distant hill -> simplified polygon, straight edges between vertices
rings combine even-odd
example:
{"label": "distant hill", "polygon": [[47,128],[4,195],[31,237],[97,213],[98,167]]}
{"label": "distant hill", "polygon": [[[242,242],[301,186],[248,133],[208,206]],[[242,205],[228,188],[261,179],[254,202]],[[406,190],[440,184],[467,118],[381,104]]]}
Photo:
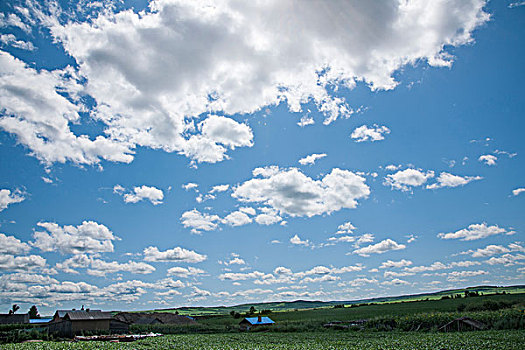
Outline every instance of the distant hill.
{"label": "distant hill", "polygon": [[223,315],[228,314],[232,311],[243,313],[247,312],[252,306],[259,310],[271,310],[272,312],[296,310],[302,310],[331,307],[335,305],[347,305],[367,303],[393,303],[395,302],[439,299],[445,296],[449,296],[459,294],[463,294],[467,291],[488,294],[505,293],[510,294],[525,293],[525,285],[517,285],[513,286],[479,286],[457,289],[445,290],[437,292],[407,295],[387,297],[383,297],[346,301],[316,301],[298,300],[289,302],[285,301],[281,302],[249,303],[232,306],[202,307],[185,307],[161,309],[155,309],[156,312],[177,312],[182,315],[192,315],[196,316],[203,315]]}

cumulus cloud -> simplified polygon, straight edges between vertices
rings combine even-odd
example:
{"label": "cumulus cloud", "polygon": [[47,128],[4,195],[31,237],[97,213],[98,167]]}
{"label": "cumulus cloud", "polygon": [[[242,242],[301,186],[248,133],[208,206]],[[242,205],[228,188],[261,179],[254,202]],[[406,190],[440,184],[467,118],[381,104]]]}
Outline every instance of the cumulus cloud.
{"label": "cumulus cloud", "polygon": [[225,185],[219,185],[213,186],[213,187],[210,191],[210,193],[223,192],[228,190],[229,189],[229,185],[227,184],[223,184]]}
{"label": "cumulus cloud", "polygon": [[323,153],[321,154],[312,154],[300,159],[299,162],[302,165],[313,165],[319,159],[321,159],[327,156],[327,155]]}
{"label": "cumulus cloud", "polygon": [[336,234],[351,234],[357,228],[350,222],[346,222],[338,226],[338,228]]}
{"label": "cumulus cloud", "polygon": [[499,234],[511,235],[515,233],[515,231],[504,229],[506,228],[501,228],[497,225],[489,226],[485,223],[479,224],[471,224],[466,228],[459,230],[455,232],[447,233],[439,233],[438,237],[442,239],[459,239],[463,241],[467,241],[480,239]]}
{"label": "cumulus cloud", "polygon": [[525,252],[525,248],[520,245],[521,244],[515,243],[511,243],[506,247],[499,245],[488,245],[483,248],[479,248],[474,251],[465,252],[472,255],[472,257],[487,257],[505,253],[514,252]]}
{"label": "cumulus cloud", "polygon": [[464,177],[444,172],[442,172],[437,179],[437,183],[432,184],[425,187],[428,189],[436,189],[445,187],[449,187],[453,188],[454,187],[463,186],[473,181],[484,179],[479,176],[464,176]]}
{"label": "cumulus cloud", "polygon": [[404,280],[398,279],[400,278],[396,278],[388,281],[385,281],[380,284],[384,285],[406,285],[410,284],[410,283]]}
{"label": "cumulus cloud", "polygon": [[403,244],[399,244],[391,239],[387,239],[375,244],[371,245],[358,249],[354,250],[353,253],[362,256],[366,257],[372,254],[381,254],[389,251],[405,249],[407,247]]}
{"label": "cumulus cloud", "polygon": [[0,189],[0,212],[4,210],[10,205],[14,203],[18,203],[24,201],[25,197],[22,195],[20,191],[16,191],[12,192],[11,190],[7,189]]}
{"label": "cumulus cloud", "polygon": [[114,248],[112,241],[118,239],[105,225],[92,221],[85,221],[80,225],[76,226],[70,225],[61,226],[55,223],[47,222],[39,222],[37,225],[43,228],[48,232],[38,231],[34,232],[33,236],[35,240],[29,243],[33,246],[45,252],[54,252],[58,251],[64,254],[98,253],[103,252],[113,252]]}
{"label": "cumulus cloud", "polygon": [[223,222],[231,226],[239,226],[248,224],[252,222],[252,218],[245,213],[239,210],[231,213],[226,216],[223,220]]}
{"label": "cumulus cloud", "polygon": [[205,274],[205,271],[201,269],[192,267],[172,267],[167,270],[167,275],[170,276],[175,276],[185,278],[187,278],[191,276],[196,276],[201,274]]}
{"label": "cumulus cloud", "polygon": [[5,52],[0,51],[0,103],[3,109],[0,119],[0,127],[6,131],[17,135],[19,142],[25,145],[31,150],[31,154],[46,163],[71,161],[76,163],[87,164],[97,163],[102,158],[110,161],[125,162],[129,163],[133,158],[131,149],[128,143],[116,141],[100,135],[93,140],[86,135],[75,135],[70,128],[70,124],[80,121],[79,113],[83,108],[74,102],[79,100],[78,93],[82,88],[75,79],[69,77],[77,75],[69,66],[61,70],[48,71],[44,69],[38,71],[25,65],[24,63]]}
{"label": "cumulus cloud", "polygon": [[351,138],[358,142],[370,141],[371,142],[383,140],[385,135],[390,133],[390,129],[385,126],[379,126],[375,124],[371,127],[363,125],[355,129],[351,134]]}
{"label": "cumulus cloud", "polygon": [[500,257],[493,257],[487,260],[486,263],[490,265],[493,265],[502,264],[505,266],[510,266],[518,264],[525,264],[525,262],[520,261],[525,259],[525,255],[523,254],[518,254],[514,255],[510,254],[505,254]]}
{"label": "cumulus cloud", "polygon": [[484,163],[487,165],[491,166],[496,165],[497,159],[498,159],[497,157],[493,155],[487,154],[488,155],[483,155],[478,158],[479,161]]}
{"label": "cumulus cloud", "polygon": [[22,242],[14,236],[8,236],[4,234],[0,233],[0,254],[21,255],[28,253],[31,248],[28,244]]}
{"label": "cumulus cloud", "polygon": [[136,203],[143,200],[148,200],[154,205],[162,204],[163,198],[164,200],[164,195],[163,191],[153,186],[142,185],[142,186],[133,188],[133,192],[124,194],[124,202],[129,203]]}
{"label": "cumulus cloud", "polygon": [[307,247],[311,244],[309,240],[303,240],[296,234],[289,240],[291,244],[296,245],[302,245]]}
{"label": "cumulus cloud", "polygon": [[191,228],[192,233],[199,234],[203,231],[212,231],[218,228],[219,223],[221,222],[221,218],[216,215],[212,215],[205,213],[201,213],[196,209],[192,209],[194,210],[184,212],[181,217],[181,221],[184,227]]}
{"label": "cumulus cloud", "polygon": [[312,216],[335,211],[345,208],[356,208],[358,199],[365,198],[369,195],[370,189],[365,183],[365,179],[349,171],[335,168],[320,180],[315,180],[305,175],[296,168],[282,169],[275,167],[256,168],[252,173],[256,178],[247,181],[234,188],[232,196],[243,202],[256,202],[265,204],[280,212],[293,216]]}
{"label": "cumulus cloud", "polygon": [[412,265],[412,261],[403,259],[399,261],[397,261],[387,260],[380,265],[379,268],[383,269],[386,268],[390,269],[391,268],[397,268],[406,267]]}
{"label": "cumulus cloud", "polygon": [[[373,90],[395,88],[394,72],[405,66],[421,61],[433,66],[451,66],[453,58],[445,49],[473,42],[472,32],[490,18],[482,9],[486,1],[478,0],[451,4],[445,0],[426,3],[398,2],[388,5],[359,2],[310,2],[302,6],[295,6],[293,1],[235,2],[206,3],[159,0],[150,3],[149,8],[138,13],[131,9],[115,12],[109,7],[85,19],[45,9],[35,15],[78,65],[72,75],[80,79],[68,78],[59,71],[34,70],[19,63],[0,63],[16,90],[4,88],[2,95],[11,97],[0,103],[8,112],[0,124],[6,130],[17,135],[20,142],[28,146],[34,155],[47,162],[68,160],[88,164],[96,162],[101,158],[113,161],[131,162],[133,149],[139,146],[181,153],[197,161],[214,162],[226,159],[226,149],[252,145],[250,128],[232,119],[213,115],[195,125],[196,120],[205,113],[236,114],[250,113],[284,102],[292,112],[300,112],[304,103],[312,102],[325,117],[325,125],[354,112],[332,87],[354,88],[357,81],[363,81]],[[78,112],[84,107],[80,100],[70,101],[57,92],[57,87],[67,84],[92,96],[95,103],[90,117],[105,125],[104,134],[92,140],[85,135],[77,136],[69,128],[69,124],[79,120]],[[25,24],[3,17],[2,22]]]}
{"label": "cumulus cloud", "polygon": [[116,261],[106,261],[82,254],[71,257],[60,263],[56,263],[56,268],[67,273],[79,274],[78,273],[77,269],[87,269],[86,274],[103,277],[108,273],[110,274],[120,272],[128,272],[138,274],[148,274],[154,272],[155,268],[152,266],[142,262],[129,261],[125,263],[120,263]]}
{"label": "cumulus cloud", "polygon": [[36,49],[34,45],[30,42],[25,41],[21,40],[18,40],[15,35],[11,34],[4,34],[0,35],[0,42],[4,45],[9,46],[20,49],[29,51],[33,51]]}
{"label": "cumulus cloud", "polygon": [[429,179],[434,177],[434,172],[430,171],[424,172],[420,170],[409,168],[410,169],[400,170],[394,174],[390,174],[385,177],[384,185],[390,185],[394,189],[405,191],[410,191],[414,187],[422,186]]}
{"label": "cumulus cloud", "polygon": [[43,268],[46,266],[46,259],[42,257],[37,255],[21,256],[15,256],[8,254],[2,254],[0,257],[0,270],[7,271],[25,271],[25,272]]}
{"label": "cumulus cloud", "polygon": [[207,259],[207,255],[200,254],[194,251],[185,249],[186,248],[177,247],[165,251],[161,251],[156,247],[151,246],[144,249],[144,260],[152,262],[181,262],[196,263],[201,262]]}

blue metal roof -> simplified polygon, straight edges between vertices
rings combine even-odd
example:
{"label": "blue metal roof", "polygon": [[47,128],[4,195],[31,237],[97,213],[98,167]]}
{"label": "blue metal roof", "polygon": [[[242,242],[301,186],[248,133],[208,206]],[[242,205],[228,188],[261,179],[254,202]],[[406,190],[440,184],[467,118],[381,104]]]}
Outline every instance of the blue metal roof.
{"label": "blue metal roof", "polygon": [[261,321],[259,323],[258,318],[259,317],[252,317],[250,318],[246,318],[244,319],[250,323],[250,324],[255,325],[272,324],[276,323],[268,317],[261,317]]}

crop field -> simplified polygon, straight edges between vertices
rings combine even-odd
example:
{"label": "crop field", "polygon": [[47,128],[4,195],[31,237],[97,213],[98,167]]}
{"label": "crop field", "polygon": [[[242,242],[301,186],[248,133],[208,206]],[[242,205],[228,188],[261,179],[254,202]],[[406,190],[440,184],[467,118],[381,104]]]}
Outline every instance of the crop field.
{"label": "crop field", "polygon": [[131,343],[75,342],[52,342],[24,344],[10,344],[0,347],[4,349],[22,350],[39,349],[45,350],[64,349],[167,349],[192,350],[196,349],[207,350],[246,349],[250,350],[281,349],[305,349],[309,350],[324,349],[391,349],[404,350],[445,349],[449,350],[458,349],[466,350],[470,349],[477,350],[486,349],[519,350],[525,348],[525,330],[517,331],[487,331],[452,333],[376,332],[355,332],[349,331],[333,332],[295,333],[248,333],[226,334],[172,335],[138,341]]}

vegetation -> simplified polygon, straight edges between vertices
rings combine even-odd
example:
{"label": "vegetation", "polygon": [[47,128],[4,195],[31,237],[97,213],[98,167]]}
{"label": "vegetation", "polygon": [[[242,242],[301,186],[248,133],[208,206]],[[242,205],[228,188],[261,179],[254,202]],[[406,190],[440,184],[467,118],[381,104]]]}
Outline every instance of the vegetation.
{"label": "vegetation", "polygon": [[32,306],[31,306],[28,312],[30,319],[39,319],[40,317],[37,307],[34,305]]}
{"label": "vegetation", "polygon": [[520,350],[524,347],[525,331],[482,331],[474,333],[456,333],[376,332],[333,332],[331,336],[319,332],[307,333],[247,333],[203,335],[199,334],[185,335],[172,335],[142,340],[130,343],[79,342],[75,343],[67,342],[20,344],[6,344],[5,349],[19,350],[32,349],[81,349],[85,350],[98,349],[170,349],[191,350],[196,349],[209,350],[222,349],[226,350],[247,349],[257,349],[261,350],[272,349],[304,349],[308,350],[325,349],[396,349],[400,350],[427,349],[473,349]]}
{"label": "vegetation", "polygon": [[9,314],[15,314],[20,308],[21,307],[16,304],[15,303],[9,311]]}

